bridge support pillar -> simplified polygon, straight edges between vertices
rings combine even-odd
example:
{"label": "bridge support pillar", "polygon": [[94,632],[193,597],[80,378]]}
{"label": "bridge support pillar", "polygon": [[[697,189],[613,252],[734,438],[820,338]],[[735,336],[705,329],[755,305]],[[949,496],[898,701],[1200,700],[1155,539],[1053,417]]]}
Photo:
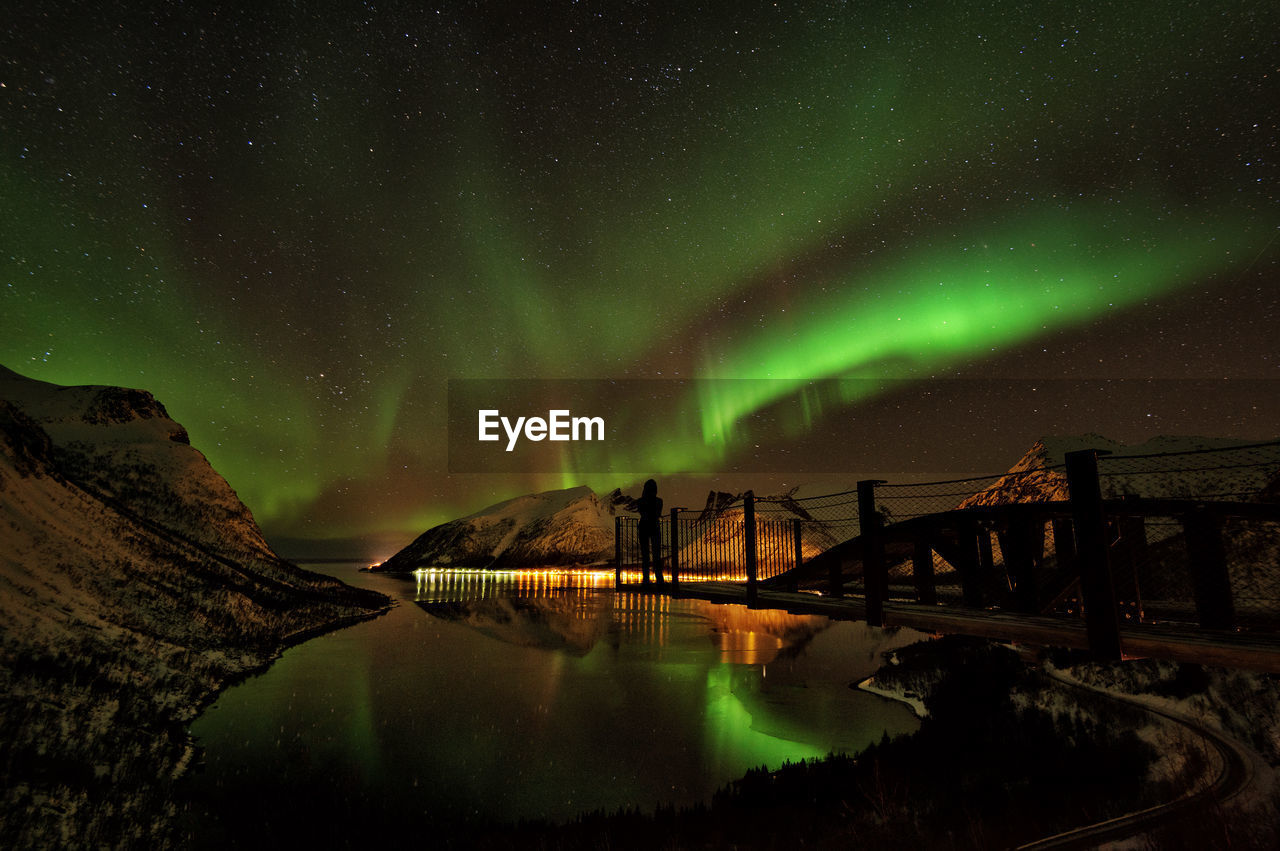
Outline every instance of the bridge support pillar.
{"label": "bridge support pillar", "polygon": [[1150,589],[1153,585],[1144,574],[1148,574],[1145,518],[1141,516],[1120,516],[1115,522],[1115,544],[1111,547],[1113,578],[1116,588],[1121,622],[1136,623],[1141,622],[1143,615],[1142,593],[1144,588]]}
{"label": "bridge support pillar", "polygon": [[883,537],[881,533],[881,519],[875,507],[875,486],[883,480],[865,480],[857,483],[860,531],[863,543],[863,575],[867,623],[873,626],[884,626],[884,604],[887,598],[888,586]]}
{"label": "bridge support pillar", "polygon": [[960,524],[957,533],[956,559],[954,563],[961,580],[962,596],[963,605],[968,608],[983,608],[984,596],[981,581],[981,558],[979,548],[979,536],[986,533],[978,528],[977,523],[969,519]]}
{"label": "bridge support pillar", "polygon": [[1117,660],[1122,657],[1117,604],[1110,566],[1101,493],[1097,465],[1098,450],[1079,450],[1065,454],[1066,473],[1072,508],[1075,544],[1090,650],[1100,660]]}
{"label": "bridge support pillar", "polygon": [[1010,516],[1006,530],[997,533],[1005,565],[1013,585],[1014,604],[1018,611],[1030,614],[1038,613],[1040,596],[1037,571],[1043,556],[1044,538],[1044,527],[1042,522],[1023,512],[1014,511]]}
{"label": "bridge support pillar", "polygon": [[1228,630],[1234,625],[1234,608],[1230,581],[1220,527],[1216,518],[1206,511],[1197,510],[1184,517],[1183,524],[1188,550],[1190,572],[1198,617],[1201,628]]}

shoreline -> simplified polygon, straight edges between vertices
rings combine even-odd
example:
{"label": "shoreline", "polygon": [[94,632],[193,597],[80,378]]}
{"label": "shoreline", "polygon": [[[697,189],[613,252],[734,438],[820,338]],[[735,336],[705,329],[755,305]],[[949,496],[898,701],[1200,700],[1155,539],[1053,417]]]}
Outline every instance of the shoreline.
{"label": "shoreline", "polygon": [[396,599],[388,602],[383,608],[363,614],[348,614],[328,623],[321,623],[295,630],[282,638],[268,658],[221,681],[197,701],[188,718],[179,720],[183,727],[187,727],[217,700],[228,688],[265,673],[283,656],[285,651],[318,637],[382,617],[396,607]]}
{"label": "shoreline", "polygon": [[921,699],[879,687],[875,683],[875,674],[855,684],[855,688],[893,702],[903,704],[909,707],[917,718],[921,720],[928,716],[928,711]]}
{"label": "shoreline", "polygon": [[141,631],[127,620],[105,632],[98,624],[74,617],[60,621],[64,652],[30,640],[22,633],[9,633],[5,648],[16,660],[10,674],[9,704],[14,722],[3,750],[9,763],[0,811],[0,834],[10,847],[50,847],[91,843],[108,847],[171,846],[179,833],[183,801],[176,788],[200,761],[201,751],[190,726],[229,688],[268,671],[287,650],[308,640],[386,615],[397,603],[389,595],[340,582],[298,590],[277,614],[288,633],[254,640],[254,622],[243,623],[244,644],[236,640],[234,631],[168,638]]}
{"label": "shoreline", "polygon": [[183,727],[188,752],[169,778],[175,781],[184,776],[200,750],[190,733],[190,726],[201,715],[227,690],[248,680],[264,674],[290,649],[314,638],[354,626],[384,616],[396,606],[397,602],[388,598],[389,602],[380,609],[363,614],[344,616],[327,624],[320,624],[295,631],[282,638],[280,644],[267,659],[216,684],[207,694],[203,695],[189,708],[190,712],[184,719],[163,719],[161,723],[178,723]]}

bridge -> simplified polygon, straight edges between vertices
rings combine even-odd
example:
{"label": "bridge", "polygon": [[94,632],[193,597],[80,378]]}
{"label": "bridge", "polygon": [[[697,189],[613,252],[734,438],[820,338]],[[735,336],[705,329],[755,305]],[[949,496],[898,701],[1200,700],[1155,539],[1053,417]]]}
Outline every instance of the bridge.
{"label": "bridge", "polygon": [[[1088,649],[1095,658],[1157,657],[1280,673],[1280,441],[1242,446],[1147,455],[1110,455],[1098,449],[1066,453],[1063,463],[959,480],[917,483],[859,482],[855,491],[807,498],[745,496],[696,512],[673,508],[659,531],[667,593],[914,628],[928,632],[970,634],[1028,644]],[[644,582],[635,517],[616,519],[615,584],[657,590]]]}

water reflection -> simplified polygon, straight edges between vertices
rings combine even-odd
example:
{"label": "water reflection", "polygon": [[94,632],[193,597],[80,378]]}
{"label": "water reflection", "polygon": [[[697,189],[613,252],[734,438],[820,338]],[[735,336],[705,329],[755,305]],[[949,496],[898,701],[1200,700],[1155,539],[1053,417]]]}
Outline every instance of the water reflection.
{"label": "water reflection", "polygon": [[858,750],[883,737],[916,728],[915,718],[903,707],[848,687],[876,670],[884,653],[912,640],[905,632],[736,605],[613,591],[611,572],[523,571],[518,572],[426,571],[412,580],[348,570],[341,578],[411,601],[376,619],[292,647],[270,670],[225,692],[191,727],[204,750],[204,769],[184,778],[192,846],[216,849],[250,837],[314,839],[317,846],[368,845],[371,824],[401,835],[429,826],[446,831],[468,823],[536,818],[567,819],[591,810],[707,802],[714,790],[754,767]]}
{"label": "water reflection", "polygon": [[518,646],[570,651],[578,655],[587,655],[597,642],[607,639],[615,646],[625,643],[661,648],[670,646],[672,622],[692,619],[701,623],[712,646],[719,651],[721,662],[766,666],[781,655],[795,654],[818,632],[831,626],[828,617],[797,615],[777,610],[754,610],[738,605],[709,606],[695,617],[685,610],[673,611],[673,600],[670,596],[613,591],[613,572],[604,571],[530,570],[512,571],[454,570],[438,568],[416,571],[415,603],[434,617],[467,625],[494,639]]}
{"label": "water reflection", "polygon": [[713,608],[709,614],[714,630],[713,644],[720,650],[722,661],[750,665],[767,665],[780,658],[793,658],[803,651],[817,633],[830,627],[832,622],[827,617],[793,614],[779,610],[753,610],[743,606],[726,605]]}
{"label": "water reflection", "polygon": [[614,571],[543,569],[517,570],[494,570],[439,568],[427,568],[414,571],[416,585],[415,602],[461,602],[507,596],[527,597],[531,598],[558,595],[570,590],[612,588],[615,580]]}

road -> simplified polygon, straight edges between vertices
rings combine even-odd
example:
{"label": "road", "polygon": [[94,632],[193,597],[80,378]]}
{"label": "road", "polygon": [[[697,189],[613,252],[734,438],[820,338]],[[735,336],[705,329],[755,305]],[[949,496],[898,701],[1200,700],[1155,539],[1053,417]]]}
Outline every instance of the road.
{"label": "road", "polygon": [[1213,806],[1225,807],[1238,799],[1254,780],[1255,754],[1239,742],[1207,726],[1197,719],[1170,709],[1154,707],[1138,699],[1123,696],[1078,682],[1050,668],[1045,671],[1057,681],[1068,686],[1093,692],[1111,700],[1132,705],[1183,727],[1204,743],[1208,766],[1205,777],[1187,792],[1172,801],[1037,840],[1019,847],[1023,849],[1054,849],[1089,848],[1146,833],[1158,827],[1188,818]]}

